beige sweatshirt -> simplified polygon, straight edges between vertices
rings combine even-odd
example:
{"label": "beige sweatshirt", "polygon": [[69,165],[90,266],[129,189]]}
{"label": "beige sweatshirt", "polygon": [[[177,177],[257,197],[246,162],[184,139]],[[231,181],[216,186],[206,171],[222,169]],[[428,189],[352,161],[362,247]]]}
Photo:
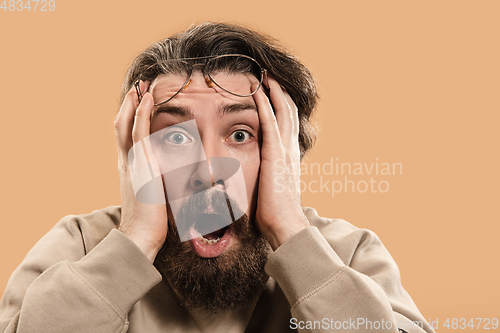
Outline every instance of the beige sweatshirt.
{"label": "beige sweatshirt", "polygon": [[134,333],[187,332],[255,332],[270,333],[293,332],[398,332],[398,325],[406,332],[433,332],[401,284],[398,267],[374,232],[356,228],[344,220],[320,218],[314,209],[305,207],[304,211],[312,226],[300,232],[276,250],[266,264],[265,269],[270,278],[258,301],[239,311],[222,315],[205,315],[188,311],[179,306],[167,282],[162,282],[162,276],[136,245],[116,229],[120,220],[121,208],[116,205],[84,215],[66,216],[36,244],[12,275],[0,302],[0,332],[34,333],[79,332],[103,333],[126,332]]}

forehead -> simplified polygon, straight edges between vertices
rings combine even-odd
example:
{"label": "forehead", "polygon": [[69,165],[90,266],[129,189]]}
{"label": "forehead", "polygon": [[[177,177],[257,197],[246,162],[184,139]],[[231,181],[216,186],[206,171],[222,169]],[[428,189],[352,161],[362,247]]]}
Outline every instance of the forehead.
{"label": "forehead", "polygon": [[[199,72],[194,72],[188,85],[179,92],[188,78],[181,75],[162,75],[152,82],[150,89],[154,99],[155,104],[161,103],[176,95],[166,103],[154,107],[150,118],[153,132],[167,123],[175,123],[191,119],[196,119],[204,121],[211,119],[216,122],[227,116],[231,119],[242,119],[253,122],[258,122],[257,107],[252,96],[242,97],[228,93],[216,85],[211,83]],[[220,85],[226,89],[241,95],[250,95],[252,85],[260,81],[252,74],[237,74],[219,73],[211,76]]]}
{"label": "forehead", "polygon": [[[190,78],[182,74],[172,74],[160,75],[152,82],[150,90],[156,104],[169,99],[178,92],[180,93],[167,103],[178,101],[184,97],[222,99],[226,99],[229,101],[246,102],[253,101],[253,97],[242,97],[236,96],[225,91],[226,90],[238,95],[247,95],[251,93],[251,88],[253,83],[258,83],[259,81],[256,77],[250,74],[220,72],[210,77],[204,75],[198,71],[194,71]],[[186,83],[185,88],[179,91]]]}

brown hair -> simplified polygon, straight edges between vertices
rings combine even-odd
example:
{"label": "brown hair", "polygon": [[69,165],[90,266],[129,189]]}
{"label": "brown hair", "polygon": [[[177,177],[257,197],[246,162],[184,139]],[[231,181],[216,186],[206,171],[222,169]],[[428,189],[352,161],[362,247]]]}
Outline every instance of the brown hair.
{"label": "brown hair", "polygon": [[120,104],[122,103],[126,94],[139,77],[152,82],[158,75],[165,74],[158,66],[153,66],[154,70],[151,70],[151,66],[161,61],[170,59],[189,58],[229,54],[243,54],[254,58],[288,92],[297,106],[300,126],[299,133],[300,154],[301,159],[313,145],[316,139],[315,126],[310,123],[310,117],[315,109],[318,98],[317,91],[313,76],[307,68],[303,65],[275,39],[240,26],[223,23],[205,23],[194,25],[187,30],[155,43],[136,57],[129,69],[124,80],[121,91]]}

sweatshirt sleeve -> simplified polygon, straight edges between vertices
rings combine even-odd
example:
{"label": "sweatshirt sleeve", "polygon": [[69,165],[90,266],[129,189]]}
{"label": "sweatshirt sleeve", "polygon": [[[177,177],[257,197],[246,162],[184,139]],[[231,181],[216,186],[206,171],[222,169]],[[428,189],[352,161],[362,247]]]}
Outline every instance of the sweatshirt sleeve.
{"label": "sweatshirt sleeve", "polygon": [[301,231],[276,250],[271,256],[265,267],[267,273],[275,279],[283,291],[291,306],[291,316],[290,327],[301,332],[330,332],[335,330],[345,332],[406,332],[411,333],[434,332],[422,316],[408,294],[402,287],[398,268],[390,255],[375,234],[367,230],[358,229],[352,232],[338,235],[327,232],[333,236],[327,241],[318,228],[311,226]]}
{"label": "sweatshirt sleeve", "polygon": [[[10,278],[0,303],[0,332],[8,333],[57,332],[104,332],[102,333],[124,332],[128,330],[128,315],[133,305],[161,280],[161,275],[137,246],[128,238],[113,227],[98,243],[92,236],[92,229],[84,219],[74,216],[64,218],[36,244]],[[92,241],[98,244],[93,248]]]}

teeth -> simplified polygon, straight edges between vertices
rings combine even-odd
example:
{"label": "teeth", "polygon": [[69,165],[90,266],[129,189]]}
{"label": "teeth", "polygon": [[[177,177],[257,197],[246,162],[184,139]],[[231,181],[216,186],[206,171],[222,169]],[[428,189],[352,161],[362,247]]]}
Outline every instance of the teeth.
{"label": "teeth", "polygon": [[215,244],[221,239],[220,237],[216,239],[206,239],[202,234],[197,231],[198,237],[198,239],[206,245],[211,245]]}

